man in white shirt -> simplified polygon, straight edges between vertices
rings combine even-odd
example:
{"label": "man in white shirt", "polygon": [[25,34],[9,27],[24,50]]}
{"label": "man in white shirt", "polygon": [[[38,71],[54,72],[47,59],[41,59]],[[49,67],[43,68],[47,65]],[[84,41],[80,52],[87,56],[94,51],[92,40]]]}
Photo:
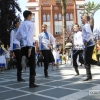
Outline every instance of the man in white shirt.
{"label": "man in white shirt", "polygon": [[52,44],[54,48],[55,46],[55,39],[52,34],[47,32],[47,25],[45,24],[42,25],[42,31],[44,32],[40,33],[39,38],[39,50],[41,51],[44,58],[44,73],[46,78],[50,77],[48,75],[48,68],[50,61],[51,63],[54,62],[54,58],[52,53],[51,50],[51,48]]}
{"label": "man in white shirt", "polygon": [[36,76],[35,67],[36,67],[35,60],[35,48],[34,33],[34,27],[33,22],[30,21],[32,17],[32,13],[30,11],[26,10],[23,12],[23,15],[25,19],[25,21],[23,21],[19,28],[18,33],[17,31],[16,37],[20,42],[21,48],[21,52],[22,56],[26,56],[28,58],[29,62],[30,71],[29,80],[29,87],[32,88],[37,87],[37,85],[35,83],[35,74]]}
{"label": "man in white shirt", "polygon": [[80,25],[76,24],[74,26],[74,33],[75,31],[74,38],[73,46],[74,44],[73,49],[73,66],[76,72],[76,76],[79,75],[78,67],[77,60],[78,54],[79,56],[81,52],[82,53],[84,49],[84,45],[82,37],[82,33],[83,32],[79,31],[79,26]]}
{"label": "man in white shirt", "polygon": [[91,70],[92,56],[93,51],[94,47],[94,44],[92,40],[92,31],[89,23],[90,19],[91,18],[87,15],[84,15],[82,18],[82,22],[84,25],[82,28],[82,35],[85,47],[85,65],[87,76],[87,78],[83,80],[86,81],[91,80],[92,79]]}
{"label": "man in white shirt", "polygon": [[16,65],[17,69],[17,81],[19,82],[23,82],[26,80],[22,79],[21,70],[22,72],[21,59],[21,52],[20,43],[16,38],[16,34],[18,30],[20,23],[19,21],[15,21],[14,24],[15,29],[12,30],[10,34],[10,51],[11,55],[13,55],[13,51],[16,57],[17,63],[17,67]]}

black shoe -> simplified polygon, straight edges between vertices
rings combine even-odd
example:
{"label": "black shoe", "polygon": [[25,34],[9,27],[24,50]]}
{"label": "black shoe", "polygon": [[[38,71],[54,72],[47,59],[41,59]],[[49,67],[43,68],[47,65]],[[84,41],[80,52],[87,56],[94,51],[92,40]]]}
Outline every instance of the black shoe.
{"label": "black shoe", "polygon": [[75,75],[75,76],[79,76],[79,73]]}
{"label": "black shoe", "polygon": [[92,80],[92,77],[89,77],[85,79],[82,81],[87,81]]}
{"label": "black shoe", "polygon": [[49,76],[47,75],[45,75],[45,78],[49,78]]}
{"label": "black shoe", "polygon": [[34,84],[30,84],[29,87],[31,88],[40,87],[38,85]]}
{"label": "black shoe", "polygon": [[21,82],[25,82],[25,80],[23,79],[19,79],[16,81]]}

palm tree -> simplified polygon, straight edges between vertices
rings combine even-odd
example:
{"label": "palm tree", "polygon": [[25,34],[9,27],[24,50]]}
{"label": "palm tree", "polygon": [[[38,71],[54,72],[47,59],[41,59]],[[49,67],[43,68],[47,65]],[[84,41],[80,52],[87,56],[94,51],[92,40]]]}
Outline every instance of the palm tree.
{"label": "palm tree", "polygon": [[84,4],[84,8],[85,12],[89,15],[89,13],[91,18],[90,22],[91,28],[93,32],[94,24],[94,18],[93,17],[96,11],[100,9],[100,3],[98,4],[96,4],[93,2],[88,1],[90,2]]}
{"label": "palm tree", "polygon": [[[62,8],[61,11],[62,9],[62,28],[63,40],[63,50],[65,47],[65,39],[66,27],[66,11],[67,1],[69,0],[59,0],[60,3]],[[75,2],[77,0],[72,0]],[[48,0],[50,1],[52,0]]]}

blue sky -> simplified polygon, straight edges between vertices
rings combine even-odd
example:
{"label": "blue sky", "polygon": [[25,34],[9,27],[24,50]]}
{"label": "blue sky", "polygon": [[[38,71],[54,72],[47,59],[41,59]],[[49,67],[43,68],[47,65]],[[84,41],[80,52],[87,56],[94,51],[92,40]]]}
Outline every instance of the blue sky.
{"label": "blue sky", "polygon": [[[99,25],[100,21],[100,16],[99,18],[100,14],[100,10],[99,10],[95,13],[94,18],[94,27],[96,28],[100,28],[100,23]],[[19,0],[19,4],[22,10],[22,13],[25,9],[26,11],[26,4],[28,0]],[[94,1],[96,3],[100,3],[100,0],[85,0],[86,2],[91,1],[91,2]],[[23,21],[23,16],[22,19]]]}

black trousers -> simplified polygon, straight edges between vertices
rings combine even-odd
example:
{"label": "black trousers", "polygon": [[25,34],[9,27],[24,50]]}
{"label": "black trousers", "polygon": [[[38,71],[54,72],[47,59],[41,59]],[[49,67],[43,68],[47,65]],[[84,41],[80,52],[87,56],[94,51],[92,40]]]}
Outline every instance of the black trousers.
{"label": "black trousers", "polygon": [[17,49],[18,50],[14,50],[14,53],[16,57],[17,63],[16,62],[17,72],[17,76],[20,80],[21,76],[21,73],[22,69],[21,60],[22,56],[21,58],[21,50]]}
{"label": "black trousers", "polygon": [[15,65],[17,69],[17,67],[16,64],[17,66],[17,60],[15,59],[10,59],[8,62],[7,68],[9,71],[12,67],[13,66]]}
{"label": "black trousers", "polygon": [[91,72],[91,67],[92,61],[92,57],[94,46],[89,46],[91,47],[87,47],[85,51],[85,65],[87,77],[90,78],[92,77]]}
{"label": "black trousers", "polygon": [[42,63],[45,61],[42,59],[38,59],[37,63],[38,67],[40,66],[39,64],[40,62],[41,66],[42,68]]}
{"label": "black trousers", "polygon": [[52,53],[51,50],[43,50],[41,51],[44,58],[44,73],[47,74],[48,74],[47,70],[48,70],[49,63],[54,62],[54,58]]}
{"label": "black trousers", "polygon": [[[78,66],[77,61],[77,57],[79,54],[80,56],[83,51],[84,50],[73,50],[73,64],[74,68],[77,68]],[[79,60],[81,60],[80,57]]]}
{"label": "black trousers", "polygon": [[27,46],[22,48],[21,47],[21,52],[22,56],[26,56],[27,57],[29,61],[30,73],[30,77],[33,76],[37,75],[36,74],[35,70],[36,66],[35,59],[35,47],[33,47],[31,53],[30,57],[28,57],[28,51],[29,47]]}
{"label": "black trousers", "polygon": [[84,57],[83,50],[79,55],[79,62],[82,64],[84,64]]}
{"label": "black trousers", "polygon": [[100,60],[99,61],[100,58],[100,54],[97,54],[97,59],[99,64]]}

